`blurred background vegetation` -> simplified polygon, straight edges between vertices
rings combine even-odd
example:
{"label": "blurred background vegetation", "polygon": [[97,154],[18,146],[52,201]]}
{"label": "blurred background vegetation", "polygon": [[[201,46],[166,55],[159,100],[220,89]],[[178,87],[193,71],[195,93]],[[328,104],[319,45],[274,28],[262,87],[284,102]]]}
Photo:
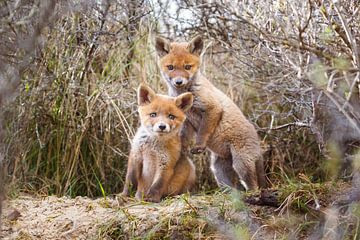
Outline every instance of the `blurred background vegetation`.
{"label": "blurred background vegetation", "polygon": [[[256,127],[263,144],[267,176],[271,186],[285,185],[303,173],[311,182],[322,182],[333,178],[337,173],[339,163],[348,161],[359,139],[359,59],[360,25],[358,1],[337,1],[319,0],[297,1],[288,0],[266,1],[147,0],[119,1],[19,1],[5,0],[0,2],[1,39],[0,56],[1,83],[0,100],[1,108],[3,172],[11,190],[73,196],[84,195],[92,197],[121,192],[130,143],[138,124],[135,90],[141,81],[145,81],[158,91],[166,93],[166,88],[160,77],[153,42],[154,36],[158,34],[173,40],[188,40],[198,33],[204,37],[206,47],[203,56],[203,72],[214,84],[232,98]],[[206,191],[216,187],[206,155],[193,157],[198,173],[197,191]],[[339,175],[348,176],[348,172],[344,171]]]}

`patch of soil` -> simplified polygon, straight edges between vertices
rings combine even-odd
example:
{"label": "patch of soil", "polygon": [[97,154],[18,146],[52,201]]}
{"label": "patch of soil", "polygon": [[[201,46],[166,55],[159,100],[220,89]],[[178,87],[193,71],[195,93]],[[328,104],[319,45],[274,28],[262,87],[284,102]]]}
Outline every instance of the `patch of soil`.
{"label": "patch of soil", "polygon": [[127,239],[140,238],[157,239],[161,238],[178,239],[237,239],[237,224],[241,224],[240,234],[254,233],[260,227],[251,218],[248,211],[244,209],[235,210],[230,195],[218,194],[192,196],[184,195],[172,198],[166,199],[160,203],[147,203],[135,201],[130,198],[118,200],[111,198],[94,200],[84,197],[71,198],[50,196],[41,198],[37,197],[23,196],[5,202],[4,213],[2,217],[2,229],[0,235],[0,239]]}
{"label": "patch of soil", "polygon": [[116,209],[109,207],[112,204],[116,204],[115,201],[110,199],[105,201],[102,199],[94,200],[84,197],[78,197],[73,199],[66,197],[59,198],[54,196],[40,198],[25,196],[20,196],[19,198],[5,202],[4,210],[2,218],[2,228],[0,236],[1,239],[86,239],[90,236],[96,234],[97,228],[114,214],[116,214]]}
{"label": "patch of soil", "polygon": [[[305,213],[298,209],[292,210],[294,204],[288,203],[289,197],[284,201],[287,205],[285,212],[283,203],[278,207],[271,206],[247,205],[241,200],[243,195],[237,192],[229,193],[216,192],[210,195],[183,195],[166,199],[159,203],[149,203],[136,201],[132,198],[120,199],[109,198],[91,199],[84,197],[71,198],[50,196],[46,197],[35,197],[22,195],[18,198],[6,201],[2,218],[2,228],[0,234],[0,239],[116,239],[251,239],[289,239],[319,239],[330,236],[335,237],[353,236],[357,233],[358,219],[360,215],[360,204],[354,203],[337,206],[333,205],[321,205],[318,210],[310,206]],[[305,190],[296,189],[288,196],[294,196],[294,202],[302,199],[301,195]],[[329,193],[340,192],[345,189],[341,184],[336,192],[333,188]],[[330,191],[318,191],[314,188],[312,192],[324,194]],[[319,196],[319,203],[324,203]],[[331,202],[341,199],[333,198]],[[264,195],[268,198],[273,195]],[[308,189],[306,185],[302,189]],[[303,198],[310,204],[308,200]]]}

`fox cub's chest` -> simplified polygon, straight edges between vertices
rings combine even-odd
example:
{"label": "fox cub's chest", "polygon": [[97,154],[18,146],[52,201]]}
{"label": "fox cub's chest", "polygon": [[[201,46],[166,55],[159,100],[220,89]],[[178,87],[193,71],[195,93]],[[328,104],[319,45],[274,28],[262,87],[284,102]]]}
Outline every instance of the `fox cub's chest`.
{"label": "fox cub's chest", "polygon": [[[175,157],[175,159],[178,157],[173,155],[177,155],[180,151],[180,143],[179,141],[179,146],[173,146],[169,144],[170,140],[168,141],[161,141],[154,137],[149,136],[145,136],[138,144],[139,150],[141,153],[143,161],[143,164],[148,166],[149,167],[153,166],[156,167],[160,167],[160,168],[165,165],[170,161],[172,161]],[[179,148],[179,151],[175,149]]]}

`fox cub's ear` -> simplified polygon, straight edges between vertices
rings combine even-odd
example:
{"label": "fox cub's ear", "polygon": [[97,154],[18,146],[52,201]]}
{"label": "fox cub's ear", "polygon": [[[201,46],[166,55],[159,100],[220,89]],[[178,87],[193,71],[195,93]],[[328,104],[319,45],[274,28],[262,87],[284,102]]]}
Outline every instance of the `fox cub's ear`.
{"label": "fox cub's ear", "polygon": [[178,107],[184,111],[186,111],[192,107],[193,103],[193,97],[192,93],[188,92],[180,95],[175,99],[175,103]]}
{"label": "fox cub's ear", "polygon": [[151,103],[151,102],[154,98],[156,94],[151,88],[144,84],[140,84],[140,85],[137,91],[138,105],[145,105]]}
{"label": "fox cub's ear", "polygon": [[156,37],[155,40],[155,47],[157,52],[160,57],[162,57],[167,54],[169,53],[170,49],[170,42],[168,40],[161,37]]}
{"label": "fox cub's ear", "polygon": [[195,37],[189,42],[188,47],[187,47],[191,54],[192,53],[198,55],[200,55],[202,51],[204,44],[202,39],[200,35],[199,35]]}

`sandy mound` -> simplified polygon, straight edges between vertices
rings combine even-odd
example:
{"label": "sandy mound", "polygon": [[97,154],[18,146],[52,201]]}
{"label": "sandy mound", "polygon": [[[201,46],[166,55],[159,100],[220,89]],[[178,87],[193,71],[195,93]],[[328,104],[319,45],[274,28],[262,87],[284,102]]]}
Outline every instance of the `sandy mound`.
{"label": "sandy mound", "polygon": [[[65,197],[60,198],[52,196],[43,198],[38,198],[22,196],[16,199],[6,202],[5,205],[1,235],[2,239],[84,239],[95,234],[99,225],[103,223],[112,216],[116,215],[117,210],[108,206],[114,204],[114,200],[103,200],[105,199],[92,200],[88,198],[80,197],[73,199]],[[19,217],[15,210],[15,208],[20,213]]]}
{"label": "sandy mound", "polygon": [[[360,208],[358,204],[346,204],[339,208],[331,204],[327,207],[322,206],[317,211],[313,206],[313,201],[308,200],[308,195],[306,191],[303,200],[299,194],[303,191],[293,191],[283,203],[282,207],[258,206],[245,204],[241,199],[240,193],[225,194],[221,192],[216,192],[209,195],[183,195],[166,199],[159,203],[149,203],[136,201],[130,198],[125,199],[107,198],[91,199],[84,197],[71,198],[50,196],[41,198],[37,197],[23,196],[5,202],[4,213],[2,217],[2,229],[0,233],[0,239],[122,239],[263,239],[277,239],[281,238],[306,239],[317,239],[339,236],[353,236],[358,225],[358,213]],[[304,212],[303,202],[308,203],[309,209]],[[288,211],[283,211],[285,203],[289,206]],[[319,198],[318,202],[322,205],[326,202]],[[290,197],[294,197],[295,201],[289,202]],[[303,206],[294,208],[294,204]]]}
{"label": "sandy mound", "polygon": [[233,210],[233,204],[220,195],[192,196],[183,195],[176,198],[167,199],[158,204],[139,202],[129,199],[125,202],[111,198],[94,200],[84,197],[78,197],[73,199],[65,197],[60,198],[52,196],[41,198],[36,197],[22,196],[6,202],[2,219],[2,230],[0,235],[1,239],[128,239],[134,237],[154,239],[161,237],[176,239],[202,239],[206,238],[215,239],[225,239],[235,237],[232,224],[226,224],[230,220],[234,222],[245,222],[248,217],[247,213]]}

